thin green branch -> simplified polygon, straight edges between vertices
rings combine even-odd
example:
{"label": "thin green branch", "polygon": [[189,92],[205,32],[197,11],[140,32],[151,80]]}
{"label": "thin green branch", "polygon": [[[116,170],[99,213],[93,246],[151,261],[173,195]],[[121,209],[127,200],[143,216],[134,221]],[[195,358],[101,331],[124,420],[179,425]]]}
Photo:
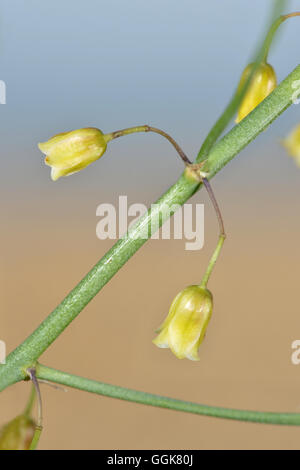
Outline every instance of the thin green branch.
{"label": "thin green branch", "polygon": [[263,61],[267,61],[267,59],[271,45],[272,45],[274,37],[280,25],[288,19],[291,18],[300,16],[300,12],[294,12],[289,14],[283,15],[276,19],[272,25],[266,37],[263,48],[263,55],[262,59]]}
{"label": "thin green branch", "polygon": [[204,288],[206,288],[209,279],[219,256],[223,245],[225,240],[225,234],[221,234],[219,237],[217,245],[212,255],[205,273],[201,281],[200,286]]}
{"label": "thin green branch", "polygon": [[252,411],[209,406],[175,399],[112,385],[88,379],[73,375],[38,364],[36,370],[37,377],[70,387],[96,394],[110,397],[146,405],[163,408],[195,414],[227,419],[260,423],[282,425],[291,425],[300,426],[300,413],[281,413]]}
{"label": "thin green branch", "polygon": [[[0,391],[12,384],[26,377],[26,368],[34,366],[35,362],[41,355],[76,317],[100,290],[157,230],[173,212],[171,207],[184,204],[201,186],[184,173],[177,182],[153,205],[145,215],[140,218],[127,234],[117,242],[55,309],[28,338],[9,355],[5,365],[0,365]],[[293,82],[300,79],[300,64],[256,109],[235,127],[213,147],[203,167],[210,178],[218,172],[290,105],[295,95],[295,91],[292,87]]]}

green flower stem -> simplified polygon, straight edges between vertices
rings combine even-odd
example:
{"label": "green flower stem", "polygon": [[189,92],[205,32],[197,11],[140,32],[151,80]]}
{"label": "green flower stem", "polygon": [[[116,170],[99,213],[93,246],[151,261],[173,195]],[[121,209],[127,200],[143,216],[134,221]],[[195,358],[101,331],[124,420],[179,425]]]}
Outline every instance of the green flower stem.
{"label": "green flower stem", "polygon": [[224,242],[225,240],[225,235],[221,234],[219,237],[218,243],[212,256],[210,260],[206,271],[204,275],[200,284],[200,287],[206,288],[209,279],[215,265],[218,258]]}
{"label": "green flower stem", "polygon": [[206,188],[214,207],[217,217],[219,224],[219,230],[220,230],[218,242],[215,250],[211,258],[206,271],[200,285],[205,288],[206,288],[210,276],[218,258],[226,237],[224,225],[222,215],[215,197],[210,184],[205,177],[203,179],[203,183]]}
{"label": "green flower stem", "polygon": [[233,118],[237,111],[238,107],[246,92],[248,86],[250,82],[250,76],[241,91],[237,90],[234,94],[232,98],[222,114],[212,128],[203,142],[198,154],[197,158],[197,162],[202,162],[206,159],[215,143]]}
{"label": "green flower stem", "polygon": [[275,35],[279,26],[285,21],[290,18],[300,16],[300,12],[294,12],[289,14],[280,16],[280,17],[275,20],[270,29],[265,40],[264,46],[264,50],[263,59],[262,57],[263,62],[267,62],[267,59],[269,51]]}
{"label": "green flower stem", "polygon": [[209,182],[205,176],[201,176],[201,170],[199,176],[199,169],[197,173],[197,167],[202,166],[201,162],[200,164],[193,164],[188,166],[187,171],[191,170],[190,176],[193,177],[194,173],[196,178],[204,185],[208,193],[210,199],[212,203],[218,220],[219,226],[219,237],[217,245],[211,258],[205,273],[200,284],[200,287],[206,288],[209,279],[218,258],[224,242],[226,238],[224,224],[221,212],[211,186]]}
{"label": "green flower stem", "polygon": [[[33,366],[41,355],[76,317],[101,289],[151,236],[171,215],[170,208],[176,204],[182,205],[202,186],[184,173],[179,179],[157,202],[105,255],[30,336],[9,355],[5,365],[0,365],[0,391],[12,384],[26,377],[26,369]],[[228,163],[291,104],[295,94],[292,84],[300,78],[300,64],[267,98],[213,147],[203,167],[210,179]]]}
{"label": "green flower stem", "polygon": [[41,436],[42,430],[42,429],[37,426],[36,427],[35,432],[31,443],[29,449],[30,450],[36,450],[37,447]]}
{"label": "green flower stem", "polygon": [[112,385],[88,379],[73,375],[38,364],[36,370],[37,378],[44,379],[60,384],[88,392],[141,404],[196,414],[219,418],[268,424],[287,425],[300,425],[300,414],[296,413],[286,413],[264,412],[241,410],[209,406],[175,399]]}

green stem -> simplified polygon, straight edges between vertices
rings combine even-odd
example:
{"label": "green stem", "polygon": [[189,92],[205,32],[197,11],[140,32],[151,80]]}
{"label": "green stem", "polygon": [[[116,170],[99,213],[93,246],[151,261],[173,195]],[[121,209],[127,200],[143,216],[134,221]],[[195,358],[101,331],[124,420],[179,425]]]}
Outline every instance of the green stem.
{"label": "green stem", "polygon": [[247,82],[241,91],[236,91],[225,109],[212,128],[203,142],[198,154],[197,158],[197,162],[201,162],[205,161],[207,157],[214,145],[227,126],[233,118],[237,111],[238,107],[244,96],[248,86],[251,80],[247,80]]}
{"label": "green stem", "polygon": [[88,379],[73,375],[38,364],[36,369],[37,377],[70,387],[96,394],[156,407],[165,408],[178,411],[219,418],[268,424],[287,425],[300,425],[300,414],[296,413],[286,413],[264,412],[243,410],[209,406],[175,399],[112,385]]}
{"label": "green stem", "polygon": [[221,250],[226,237],[224,225],[222,216],[217,201],[215,197],[211,186],[208,180],[204,177],[202,181],[208,193],[214,207],[217,217],[219,224],[219,236],[218,243],[208,265],[207,269],[199,286],[206,288],[209,279],[217,260]]}
{"label": "green stem", "polygon": [[[8,357],[5,365],[0,365],[0,391],[12,384],[26,377],[26,368],[34,366],[36,361],[41,355],[76,317],[100,290],[158,229],[173,212],[169,210],[176,205],[182,205],[202,186],[193,179],[187,177],[184,173],[179,179],[137,222],[108,252],[91,270],[29,337],[12,352]],[[291,104],[295,93],[292,84],[300,78],[300,64],[256,109],[234,128],[213,147],[203,167],[210,179],[228,163]]]}
{"label": "green stem", "polygon": [[37,425],[36,427],[35,432],[31,443],[29,449],[30,450],[36,450],[38,444],[41,436],[42,430],[42,428],[39,428]]}
{"label": "green stem", "polygon": [[225,240],[225,235],[221,234],[219,237],[218,243],[212,256],[210,260],[206,271],[204,275],[200,284],[200,287],[202,287],[206,288],[209,279],[214,267],[219,255]]}
{"label": "green stem", "polygon": [[263,62],[267,62],[267,59],[272,42],[279,26],[285,21],[290,18],[300,16],[300,12],[295,12],[285,15],[283,15],[276,19],[269,30],[264,43],[264,48],[263,46],[264,51],[262,59]]}

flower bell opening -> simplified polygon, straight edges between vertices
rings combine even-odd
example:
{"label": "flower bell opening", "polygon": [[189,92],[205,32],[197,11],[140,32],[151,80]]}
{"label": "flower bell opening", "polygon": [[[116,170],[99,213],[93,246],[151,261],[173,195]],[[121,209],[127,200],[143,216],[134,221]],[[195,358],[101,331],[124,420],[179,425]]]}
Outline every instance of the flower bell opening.
{"label": "flower bell opening", "polygon": [[186,288],[176,296],[170,308],[168,316],[158,331],[158,336],[152,341],[155,345],[161,348],[170,348],[177,358],[182,359],[199,360],[198,350],[205,336],[206,330],[212,313],[213,303],[212,294],[206,288],[195,285],[193,285]]}

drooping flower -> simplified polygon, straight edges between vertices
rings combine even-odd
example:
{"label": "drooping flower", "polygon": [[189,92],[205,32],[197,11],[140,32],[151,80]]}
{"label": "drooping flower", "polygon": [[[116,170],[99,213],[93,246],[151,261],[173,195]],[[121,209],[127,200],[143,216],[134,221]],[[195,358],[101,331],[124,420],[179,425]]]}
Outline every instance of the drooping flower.
{"label": "drooping flower", "polygon": [[206,288],[195,285],[191,285],[179,293],[173,301],[166,319],[158,331],[158,335],[152,342],[160,348],[170,348],[177,358],[181,359],[186,358],[192,360],[199,360],[198,353],[198,349],[204,338],[209,321],[212,313],[213,301],[212,294]]}
{"label": "drooping flower", "polygon": [[35,430],[35,424],[33,420],[24,414],[16,417],[11,421],[5,425],[0,429],[0,450],[28,450],[32,441]]}
{"label": "drooping flower", "polygon": [[[257,106],[276,88],[277,84],[276,74],[273,68],[270,64],[264,62],[259,65],[255,71],[244,97],[239,108],[236,123],[239,123],[243,119]],[[240,91],[249,78],[255,64],[251,63],[244,70],[241,77],[238,89]]]}
{"label": "drooping flower", "polygon": [[111,140],[111,134],[105,135],[98,128],[83,128],[78,130],[62,133],[54,136],[47,141],[38,144],[39,149],[46,154],[45,163],[51,167],[51,177],[54,181],[63,176],[66,176],[79,171],[101,157],[104,153],[106,149],[108,140]]}

